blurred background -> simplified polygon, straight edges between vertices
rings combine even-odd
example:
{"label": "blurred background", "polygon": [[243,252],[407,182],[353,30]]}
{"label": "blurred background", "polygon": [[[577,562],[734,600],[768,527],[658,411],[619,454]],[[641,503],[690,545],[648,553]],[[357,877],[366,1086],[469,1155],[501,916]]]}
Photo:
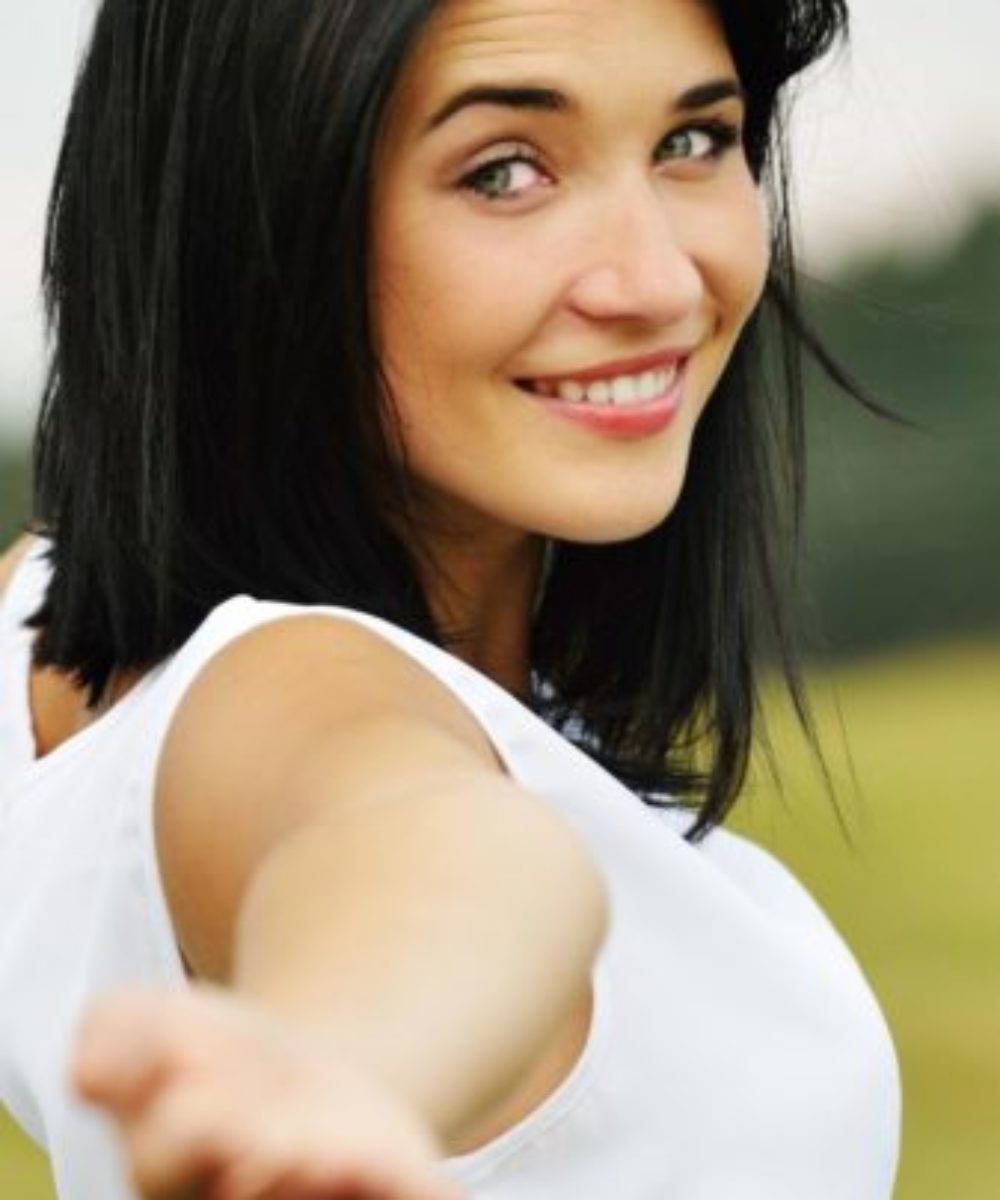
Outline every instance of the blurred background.
{"label": "blurred background", "polygon": [[[767,698],[783,785],[779,789],[762,764],[754,771],[737,824],[779,852],[821,900],[854,948],[885,1007],[900,1052],[905,1096],[904,1148],[897,1200],[995,1200],[1000,1194],[1000,718],[1000,153],[1000,87],[994,59],[1000,40],[1000,7],[989,0],[853,0],[854,43],[803,80],[793,131],[809,311],[830,345],[876,399],[921,426],[913,431],[878,421],[814,376],[810,413],[811,475],[803,626],[818,721],[837,798],[836,808],[776,692]],[[36,285],[46,190],[75,63],[90,18],[91,0],[0,1],[0,538],[9,539],[28,513],[26,450],[40,384],[43,346]],[[0,1196],[31,1200],[51,1197],[43,1161],[0,1116]]]}

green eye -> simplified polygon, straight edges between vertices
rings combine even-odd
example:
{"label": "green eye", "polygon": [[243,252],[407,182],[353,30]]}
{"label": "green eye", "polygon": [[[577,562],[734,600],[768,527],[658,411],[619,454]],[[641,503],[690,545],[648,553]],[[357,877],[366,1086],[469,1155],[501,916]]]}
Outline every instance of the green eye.
{"label": "green eye", "polygon": [[460,182],[460,186],[482,198],[491,201],[514,199],[527,192],[538,183],[542,175],[541,169],[535,161],[522,152],[495,159],[483,164],[467,174]]}
{"label": "green eye", "polygon": [[669,134],[660,145],[659,159],[670,161],[710,161],[720,158],[740,140],[740,133],[737,126],[721,121],[685,126]]}
{"label": "green eye", "polygon": [[665,143],[666,157],[675,158],[702,158],[711,157],[716,149],[714,140],[703,130],[687,130],[671,136]]}

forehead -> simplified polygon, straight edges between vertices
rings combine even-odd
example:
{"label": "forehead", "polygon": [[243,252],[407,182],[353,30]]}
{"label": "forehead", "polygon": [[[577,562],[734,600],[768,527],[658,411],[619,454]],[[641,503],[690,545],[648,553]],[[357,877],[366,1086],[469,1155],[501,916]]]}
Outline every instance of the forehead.
{"label": "forehead", "polygon": [[433,52],[449,60],[519,57],[557,48],[568,39],[575,42],[581,39],[595,44],[599,41],[591,18],[606,7],[600,0],[496,0],[442,0],[427,26],[427,41],[433,44]]}
{"label": "forehead", "polygon": [[662,89],[676,76],[679,83],[707,72],[732,73],[732,61],[714,9],[708,0],[442,0],[426,25],[404,73],[405,84],[421,93],[462,85],[488,74],[501,78],[555,70],[605,78],[612,88],[624,71],[647,71],[660,75]]}

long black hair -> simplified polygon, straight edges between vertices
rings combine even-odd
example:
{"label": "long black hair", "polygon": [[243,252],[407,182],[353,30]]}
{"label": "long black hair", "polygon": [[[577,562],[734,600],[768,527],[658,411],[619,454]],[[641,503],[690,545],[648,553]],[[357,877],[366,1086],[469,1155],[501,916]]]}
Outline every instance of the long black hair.
{"label": "long black hair", "polygon": [[[116,671],[150,668],[176,651],[215,605],[237,592],[306,604],[340,604],[381,615],[433,641],[448,642],[436,626],[419,578],[420,530],[405,523],[408,489],[369,312],[371,174],[380,125],[402,63],[436,4],[425,0],[104,0],[74,92],[50,202],[44,277],[53,351],[35,445],[36,524],[52,538],[52,578],[35,618],[37,661],[72,673],[97,704]],[[540,709],[652,802],[667,794],[699,808],[694,837],[724,818],[744,779],[758,710],[755,683],[763,642],[776,649],[795,697],[801,699],[788,610],[789,563],[803,487],[801,345],[785,199],[782,85],[825,51],[846,26],[845,0],[714,0],[748,98],[746,149],[752,170],[772,196],[773,257],[765,300],[747,327],[697,432],[683,496],[665,523],[641,538],[608,546],[554,544],[531,638]],[[783,349],[769,378],[760,359],[768,322]]]}

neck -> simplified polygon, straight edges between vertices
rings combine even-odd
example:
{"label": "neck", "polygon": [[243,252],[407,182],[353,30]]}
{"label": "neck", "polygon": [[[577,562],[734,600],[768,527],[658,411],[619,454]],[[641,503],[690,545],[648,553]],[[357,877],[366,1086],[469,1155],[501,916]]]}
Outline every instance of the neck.
{"label": "neck", "polygon": [[521,534],[491,541],[483,537],[434,547],[436,570],[428,588],[432,611],[440,627],[455,638],[452,649],[458,656],[524,700],[530,696],[530,638],[533,607],[541,570],[544,547],[543,539]]}

